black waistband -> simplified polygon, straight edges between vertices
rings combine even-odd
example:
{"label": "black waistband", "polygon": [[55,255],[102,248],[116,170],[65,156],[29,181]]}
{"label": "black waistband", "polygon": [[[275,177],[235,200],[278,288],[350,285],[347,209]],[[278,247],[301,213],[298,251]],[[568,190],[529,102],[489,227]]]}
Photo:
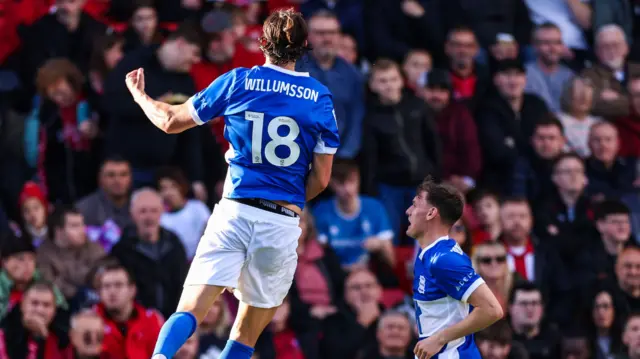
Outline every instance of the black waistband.
{"label": "black waistband", "polygon": [[227,199],[250,206],[257,208],[274,213],[290,217],[297,218],[300,216],[297,213],[285,207],[271,201],[262,199],[254,198],[227,198]]}

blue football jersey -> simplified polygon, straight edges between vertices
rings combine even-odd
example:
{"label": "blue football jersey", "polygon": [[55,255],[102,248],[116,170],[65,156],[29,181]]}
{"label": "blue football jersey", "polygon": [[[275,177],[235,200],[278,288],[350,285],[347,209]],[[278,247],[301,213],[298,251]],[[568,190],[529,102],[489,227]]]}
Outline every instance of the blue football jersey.
{"label": "blue football jersey", "polygon": [[377,199],[366,196],[359,196],[360,208],[356,214],[348,216],[341,212],[338,206],[336,197],[318,203],[313,209],[313,213],[318,234],[318,239],[321,243],[331,246],[340,259],[342,265],[353,265],[369,255],[363,245],[364,241],[371,236],[391,241],[394,235],[385,207]]}
{"label": "blue football jersey", "polygon": [[[413,287],[415,311],[420,340],[426,338],[445,328],[450,326],[466,318],[473,309],[471,305],[466,302],[469,297],[484,281],[474,270],[468,257],[454,240],[447,237],[441,237],[433,243],[419,252],[415,262]],[[480,354],[475,344],[473,334],[446,344],[438,355],[432,358],[464,358],[481,359]]]}
{"label": "blue football jersey", "polygon": [[339,136],[330,91],[307,73],[290,71],[274,65],[266,65],[250,68],[237,68],[220,76],[208,87],[191,98],[188,102],[192,117],[196,123],[201,124],[220,116],[224,116],[225,125],[224,136],[231,145],[225,157],[229,165],[223,196],[230,198],[256,198],[285,201],[303,208],[305,203],[305,183],[315,153],[334,154],[339,146]]}

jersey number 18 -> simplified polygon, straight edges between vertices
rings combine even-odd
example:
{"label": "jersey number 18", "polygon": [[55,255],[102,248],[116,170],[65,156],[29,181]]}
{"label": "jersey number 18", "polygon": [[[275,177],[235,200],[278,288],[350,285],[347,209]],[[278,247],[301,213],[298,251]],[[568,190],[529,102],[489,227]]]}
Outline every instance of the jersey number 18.
{"label": "jersey number 18", "polygon": [[[267,161],[274,166],[285,167],[290,166],[298,160],[300,153],[300,147],[295,141],[300,132],[300,128],[294,119],[284,116],[279,116],[274,118],[269,122],[267,130],[270,140],[266,145],[264,149],[264,155]],[[245,119],[253,122],[251,146],[252,163],[263,163],[262,154],[262,148],[264,117],[264,113],[245,111]],[[278,146],[286,146],[289,150],[289,155],[284,158],[279,157],[275,151]],[[281,136],[277,130],[282,126],[287,126],[290,132],[285,136]]]}

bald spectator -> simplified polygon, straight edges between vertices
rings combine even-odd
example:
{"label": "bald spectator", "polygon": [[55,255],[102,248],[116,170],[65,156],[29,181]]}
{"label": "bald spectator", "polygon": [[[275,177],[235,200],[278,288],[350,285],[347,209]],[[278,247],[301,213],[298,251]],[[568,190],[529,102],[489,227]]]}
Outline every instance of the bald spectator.
{"label": "bald spectator", "polygon": [[588,145],[592,156],[585,161],[588,182],[587,193],[593,198],[597,200],[601,200],[605,198],[620,198],[626,194],[631,193],[634,189],[633,185],[636,174],[636,160],[622,158],[618,156],[620,145],[618,132],[615,126],[608,122],[601,122],[592,126],[589,134]]}
{"label": "bald spectator", "polygon": [[622,250],[619,254],[616,261],[615,270],[618,286],[622,291],[629,307],[633,311],[640,311],[640,248],[634,245],[631,245]]}
{"label": "bald spectator", "polygon": [[131,217],[129,211],[129,199],[132,181],[131,167],[128,161],[121,157],[111,156],[104,160],[98,174],[99,182],[99,190],[81,199],[76,206],[83,216],[91,239],[95,241],[100,240],[107,250],[118,240],[122,229],[131,224]]}
{"label": "bald spectator", "polygon": [[618,116],[625,116],[629,114],[629,98],[625,87],[629,78],[638,72],[638,64],[627,63],[627,58],[629,51],[629,45],[622,30],[618,25],[610,24],[599,28],[595,35],[595,51],[598,63],[583,72],[583,76],[589,78],[595,87],[593,115],[605,117]]}
{"label": "bald spectator", "polygon": [[376,330],[380,316],[383,310],[381,303],[382,295],[382,288],[373,273],[366,269],[360,269],[351,272],[345,280],[345,292],[344,301],[345,305],[340,308],[338,312],[326,318],[323,342],[320,347],[324,349],[324,357],[335,359],[351,359],[364,354],[367,348],[377,347]]}
{"label": "bald spectator", "polygon": [[160,226],[160,219],[164,210],[162,199],[154,189],[144,188],[133,193],[131,201],[131,215],[135,225],[125,228],[120,241],[112,248],[111,255],[119,260],[122,264],[133,276],[134,281],[137,285],[137,298],[142,305],[159,310],[165,317],[169,317],[176,309],[182,289],[182,285],[187,274],[188,266],[185,249],[176,235]]}
{"label": "bald spectator", "polygon": [[565,49],[561,31],[559,27],[553,23],[544,23],[537,26],[533,34],[533,44],[536,54],[536,61],[526,65],[527,83],[525,87],[525,92],[536,94],[545,101],[551,112],[560,112],[560,98],[566,82],[574,75],[572,71],[561,63],[564,48]]}

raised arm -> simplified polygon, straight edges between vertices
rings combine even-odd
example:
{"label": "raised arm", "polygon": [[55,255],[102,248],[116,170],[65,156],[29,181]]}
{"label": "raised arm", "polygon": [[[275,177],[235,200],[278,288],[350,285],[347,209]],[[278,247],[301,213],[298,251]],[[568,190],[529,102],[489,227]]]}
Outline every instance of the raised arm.
{"label": "raised arm", "polygon": [[198,125],[192,117],[187,102],[179,105],[172,105],[159,101],[154,100],[145,93],[144,69],[140,68],[129,72],[126,76],[126,84],[133,97],[135,102],[139,105],[151,122],[159,129],[168,134],[174,134],[182,132]]}
{"label": "raised arm", "polygon": [[232,86],[235,80],[235,71],[230,71],[220,76],[205,89],[192,97],[185,103],[178,105],[172,105],[151,99],[145,92],[144,70],[140,68],[129,72],[126,76],[126,84],[135,101],[142,109],[151,122],[158,128],[168,134],[175,134],[205,123],[212,119],[223,115],[228,104]]}

